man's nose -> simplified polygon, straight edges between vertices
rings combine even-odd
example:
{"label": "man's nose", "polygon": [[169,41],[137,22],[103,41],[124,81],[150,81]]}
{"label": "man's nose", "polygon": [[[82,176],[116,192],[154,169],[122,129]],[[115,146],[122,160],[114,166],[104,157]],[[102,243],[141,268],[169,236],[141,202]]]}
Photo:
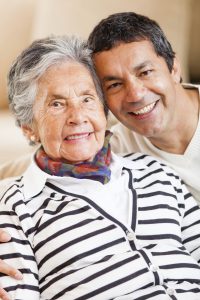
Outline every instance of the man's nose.
{"label": "man's nose", "polygon": [[126,89],[126,101],[129,102],[137,102],[143,99],[146,93],[146,88],[141,80],[137,79],[132,79],[132,80],[128,82]]}

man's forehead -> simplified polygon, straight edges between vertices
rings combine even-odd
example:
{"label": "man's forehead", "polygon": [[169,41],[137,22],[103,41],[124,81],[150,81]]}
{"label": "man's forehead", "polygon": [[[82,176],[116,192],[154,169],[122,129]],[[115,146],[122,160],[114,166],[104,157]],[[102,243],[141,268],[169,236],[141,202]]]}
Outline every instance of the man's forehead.
{"label": "man's forehead", "polygon": [[139,69],[143,68],[148,65],[154,65],[154,60],[156,61],[158,57],[157,53],[156,53],[150,43],[148,47],[146,43],[141,45],[140,42],[135,42],[131,43],[124,43],[119,45],[111,50],[105,51],[100,52],[94,55],[94,63],[96,67],[97,73],[105,72],[109,71],[109,76],[113,74],[112,70],[117,69],[130,68]]}

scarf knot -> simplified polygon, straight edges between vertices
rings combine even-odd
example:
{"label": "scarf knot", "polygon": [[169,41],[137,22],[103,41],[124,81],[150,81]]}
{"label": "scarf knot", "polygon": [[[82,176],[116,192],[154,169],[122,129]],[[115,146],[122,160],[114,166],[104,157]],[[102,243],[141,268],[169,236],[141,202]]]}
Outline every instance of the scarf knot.
{"label": "scarf knot", "polygon": [[59,176],[63,177],[64,176],[70,176],[75,178],[84,179],[89,179],[98,181],[102,183],[102,184],[106,184],[110,179],[111,173],[109,166],[111,161],[111,149],[109,141],[112,135],[111,131],[106,131],[104,144],[101,150],[94,157],[93,161],[89,162],[83,162],[75,164],[71,164],[63,162],[55,161],[48,157],[43,148],[44,147],[40,147],[37,151],[35,157],[36,162],[40,169],[47,173],[51,175]]}

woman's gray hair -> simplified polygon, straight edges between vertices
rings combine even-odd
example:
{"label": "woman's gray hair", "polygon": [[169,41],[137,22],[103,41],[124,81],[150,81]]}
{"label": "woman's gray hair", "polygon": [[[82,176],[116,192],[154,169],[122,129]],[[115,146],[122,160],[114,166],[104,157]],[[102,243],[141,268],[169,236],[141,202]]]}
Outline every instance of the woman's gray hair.
{"label": "woman's gray hair", "polygon": [[33,105],[37,91],[38,80],[46,71],[50,67],[56,64],[62,63],[64,61],[73,61],[81,64],[87,68],[92,76],[99,99],[103,102],[106,115],[108,111],[104,99],[100,83],[95,71],[92,61],[90,51],[88,48],[86,43],[79,38],[74,36],[51,36],[46,38],[40,39],[35,41],[18,56],[14,62],[8,74],[8,96],[10,104],[10,107],[14,113],[18,126],[25,125],[31,125],[33,120]]}

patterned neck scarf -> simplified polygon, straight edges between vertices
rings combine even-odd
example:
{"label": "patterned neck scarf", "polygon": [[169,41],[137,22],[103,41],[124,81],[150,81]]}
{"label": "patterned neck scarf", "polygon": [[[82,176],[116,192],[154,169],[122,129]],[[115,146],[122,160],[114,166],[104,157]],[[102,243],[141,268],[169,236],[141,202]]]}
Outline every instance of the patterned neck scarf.
{"label": "patterned neck scarf", "polygon": [[51,175],[60,176],[69,176],[81,179],[89,179],[99,181],[103,184],[106,184],[110,179],[111,172],[109,168],[110,163],[111,159],[111,151],[109,141],[113,133],[106,131],[104,144],[101,150],[99,151],[91,162],[85,162],[74,164],[70,164],[62,162],[54,161],[50,158],[47,155],[42,147],[37,150],[35,157],[36,162],[40,169],[47,173]]}

